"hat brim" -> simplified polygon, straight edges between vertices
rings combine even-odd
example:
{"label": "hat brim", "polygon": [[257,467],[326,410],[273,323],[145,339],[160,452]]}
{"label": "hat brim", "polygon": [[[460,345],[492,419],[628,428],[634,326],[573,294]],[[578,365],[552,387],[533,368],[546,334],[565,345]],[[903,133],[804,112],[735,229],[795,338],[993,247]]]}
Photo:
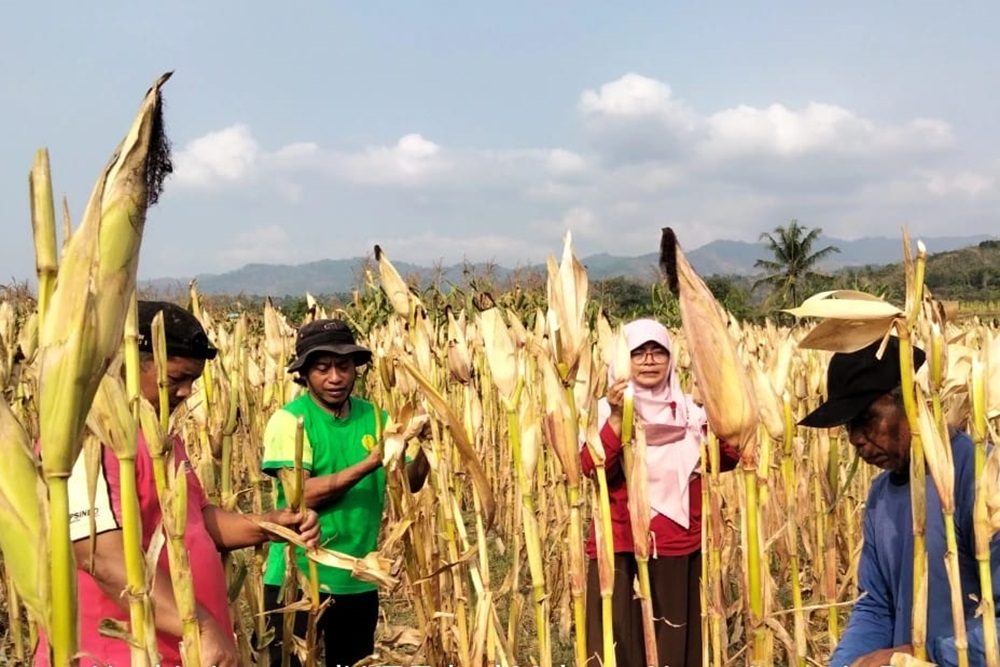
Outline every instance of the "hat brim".
{"label": "hat brim", "polygon": [[829,400],[821,405],[800,421],[799,425],[816,428],[831,428],[845,424],[863,412],[877,399],[885,392],[871,392],[869,393]]}
{"label": "hat brim", "polygon": [[340,344],[320,345],[309,349],[295,359],[287,368],[287,372],[295,372],[301,370],[308,360],[309,357],[317,353],[327,353],[342,356],[348,356],[353,358],[355,365],[362,365],[366,364],[371,360],[372,354],[370,350],[361,346],[344,343]]}

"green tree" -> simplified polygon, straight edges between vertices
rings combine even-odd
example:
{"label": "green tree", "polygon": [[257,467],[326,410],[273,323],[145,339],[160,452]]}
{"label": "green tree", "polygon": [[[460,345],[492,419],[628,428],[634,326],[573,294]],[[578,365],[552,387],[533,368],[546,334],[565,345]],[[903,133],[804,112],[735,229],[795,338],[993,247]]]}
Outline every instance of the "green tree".
{"label": "green tree", "polygon": [[772,233],[763,233],[760,238],[766,248],[772,255],[774,259],[757,259],[754,267],[764,269],[767,273],[753,283],[753,290],[762,285],[770,286],[779,303],[797,305],[800,289],[809,282],[826,278],[815,269],[816,264],[833,253],[840,253],[839,248],[830,245],[815,251],[813,247],[822,232],[820,228],[808,229],[793,219],[788,225],[776,227]]}
{"label": "green tree", "polygon": [[705,279],[706,284],[718,302],[737,319],[744,320],[752,318],[754,314],[749,294],[744,286],[739,283],[734,277],[728,276],[713,275]]}

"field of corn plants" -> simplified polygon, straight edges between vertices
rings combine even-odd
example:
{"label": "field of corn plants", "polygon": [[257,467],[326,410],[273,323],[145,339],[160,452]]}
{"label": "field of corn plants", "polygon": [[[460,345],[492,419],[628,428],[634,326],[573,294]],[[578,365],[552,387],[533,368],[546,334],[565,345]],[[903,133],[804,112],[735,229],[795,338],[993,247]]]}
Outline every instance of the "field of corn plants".
{"label": "field of corn plants", "polygon": [[[588,307],[588,280],[567,236],[560,260],[550,256],[545,303],[521,311],[490,301],[468,309],[427,309],[378,247],[367,297],[336,313],[312,302],[310,317],[340,316],[352,322],[375,356],[356,389],[392,416],[383,438],[389,497],[380,551],[362,560],[318,549],[313,559],[343,567],[383,587],[377,664],[545,666],[584,663],[584,536],[593,527],[609,535],[606,480],[584,478],[579,465],[580,441],[602,460],[595,405],[606,389],[607,367],[622,368],[629,360],[620,325]],[[741,464],[733,473],[709,473],[704,488],[704,665],[824,665],[857,595],[856,574],[864,499],[875,470],[857,460],[842,430],[799,429],[794,423],[823,399],[826,364],[832,351],[855,349],[895,331],[904,343],[926,348],[930,362],[918,374],[904,373],[908,413],[917,434],[913,457],[927,461],[932,483],[947,489],[953,475],[943,436],[945,424],[967,428],[980,446],[977,533],[981,546],[1000,528],[1000,457],[985,453],[1000,414],[1000,332],[974,318],[956,323],[922,286],[923,247],[913,253],[904,234],[901,248],[907,263],[907,302],[896,306],[871,295],[847,292],[816,295],[793,312],[803,323],[793,328],[740,323],[725,316],[668,231],[662,247],[668,284],[675,290],[684,326],[673,332],[681,382],[704,403],[713,432],[740,450]],[[268,303],[262,317],[213,311],[193,284],[187,302],[219,349],[186,405],[168,420],[138,396],[134,309],[135,274],[145,212],[159,188],[155,159],[163,77],[148,93],[134,124],[102,176],[80,223],[73,229],[65,212],[63,246],[58,248],[47,153],[40,151],[30,177],[38,272],[37,298],[0,301],[0,547],[3,553],[4,654],[9,664],[27,664],[40,626],[52,640],[54,664],[68,664],[76,650],[74,563],[68,540],[65,479],[77,456],[89,456],[103,440],[124,465],[135,458],[135,432],[140,426],[155,449],[168,432],[180,433],[209,498],[223,507],[259,513],[273,504],[273,483],[260,472],[263,430],[269,416],[301,390],[284,370],[294,350],[295,327]],[[262,589],[263,547],[230,553],[225,560],[239,645],[245,665],[268,665]],[[133,665],[155,664],[144,553],[128,540],[130,626],[107,628],[133,640]],[[164,476],[161,492],[165,518],[161,544],[171,556],[179,608],[194,598],[184,586],[183,515],[172,501],[182,477]],[[638,423],[625,438],[630,497],[644,498],[644,435]],[[404,491],[403,452],[423,445],[433,468],[427,486],[416,496]],[[408,438],[427,412],[433,438],[422,442]],[[198,665],[196,628],[184,638],[186,662]],[[602,593],[611,593],[608,550],[600,548]],[[633,531],[643,536],[649,513],[635,503]],[[715,437],[704,442],[704,469],[719,455]],[[919,653],[926,626],[915,608],[914,643]],[[29,444],[42,440],[43,467]],[[991,598],[983,597],[983,612],[993,615]]]}

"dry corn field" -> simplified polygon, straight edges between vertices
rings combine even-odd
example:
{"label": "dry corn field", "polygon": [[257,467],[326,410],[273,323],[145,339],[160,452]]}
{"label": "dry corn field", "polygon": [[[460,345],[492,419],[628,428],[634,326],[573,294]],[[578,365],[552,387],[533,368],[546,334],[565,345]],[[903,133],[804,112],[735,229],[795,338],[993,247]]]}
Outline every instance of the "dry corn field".
{"label": "dry corn field", "polygon": [[[581,664],[585,534],[606,512],[605,481],[581,476],[578,443],[585,441],[600,460],[595,403],[606,391],[607,369],[628,356],[620,326],[587,308],[587,278],[567,239],[561,259],[550,258],[547,302],[531,313],[495,307],[484,310],[429,312],[377,249],[378,272],[370,274],[366,297],[344,311],[328,312],[313,301],[310,317],[341,316],[351,321],[374,356],[355,389],[392,416],[384,434],[389,495],[380,551],[360,561],[319,550],[313,558],[347,568],[381,586],[383,617],[378,628],[378,664],[543,666]],[[741,464],[733,473],[705,473],[703,544],[704,664],[711,665],[824,665],[855,600],[864,498],[875,470],[857,460],[843,430],[815,431],[794,424],[822,400],[830,351],[857,348],[894,330],[935,359],[913,378],[918,417],[967,428],[983,443],[1000,415],[1000,332],[972,318],[955,323],[921,287],[922,248],[914,261],[903,238],[909,271],[907,303],[898,307],[859,293],[822,294],[801,305],[799,326],[752,325],[728,319],[678,250],[672,250],[684,327],[673,332],[681,383],[705,404],[713,431],[741,450]],[[130,458],[128,432],[165,432],[150,407],[118,370],[131,364],[135,268],[148,194],[126,173],[143,159],[156,132],[160,82],[150,91],[122,150],[117,151],[77,228],[65,223],[63,248],[57,252],[47,157],[41,152],[32,175],[32,209],[39,269],[38,299],[0,302],[0,433],[0,546],[3,550],[4,654],[9,664],[27,664],[40,626],[66,658],[72,655],[74,590],[64,587],[67,550],[61,536],[59,475],[104,440],[123,461]],[[295,328],[268,303],[262,316],[214,311],[192,285],[189,303],[221,353],[208,364],[194,394],[165,427],[182,436],[210,499],[226,508],[260,512],[274,505],[273,483],[259,471],[266,419],[301,390],[284,370],[293,353]],[[245,665],[265,664],[262,606],[264,547],[226,556],[232,610]],[[1000,462],[995,454],[983,462],[984,531],[1000,529]],[[404,450],[424,446],[433,470],[425,489],[409,495],[399,461]],[[143,595],[149,583],[131,578],[134,627],[117,628],[137,640],[133,664],[144,664]],[[430,414],[431,440],[406,440],[421,409]],[[934,481],[947,477],[929,432],[923,440]],[[172,536],[184,529],[169,500],[173,480],[167,480],[164,527]],[[704,442],[703,468],[716,471],[717,440]],[[45,470],[28,444],[41,439]],[[97,243],[127,233],[136,236],[129,243]],[[643,447],[642,429],[636,429],[635,449]]]}

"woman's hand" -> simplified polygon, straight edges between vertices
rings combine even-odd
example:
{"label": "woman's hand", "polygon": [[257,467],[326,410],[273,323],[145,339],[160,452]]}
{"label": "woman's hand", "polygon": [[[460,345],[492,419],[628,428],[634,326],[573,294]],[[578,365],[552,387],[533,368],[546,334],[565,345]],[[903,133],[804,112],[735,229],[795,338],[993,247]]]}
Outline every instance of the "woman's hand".
{"label": "woman's hand", "polygon": [[613,385],[608,388],[607,398],[612,414],[617,414],[619,418],[623,415],[624,392],[628,385],[629,379],[617,380]]}

